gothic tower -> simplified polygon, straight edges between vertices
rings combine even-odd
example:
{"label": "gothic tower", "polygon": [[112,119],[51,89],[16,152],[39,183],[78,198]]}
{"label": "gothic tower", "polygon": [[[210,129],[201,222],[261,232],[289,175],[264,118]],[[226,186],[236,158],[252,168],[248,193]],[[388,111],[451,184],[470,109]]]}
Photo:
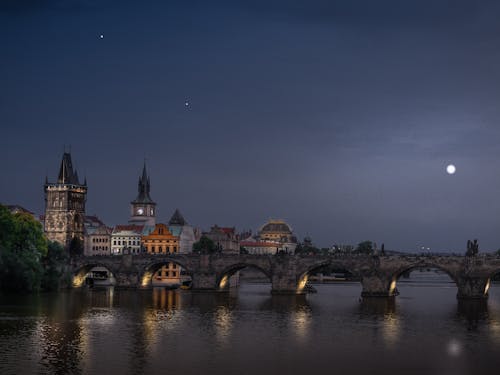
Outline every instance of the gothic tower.
{"label": "gothic tower", "polygon": [[144,164],[142,175],[139,179],[138,186],[138,195],[135,200],[131,202],[131,216],[129,220],[130,224],[144,225],[155,226],[156,222],[156,217],[155,219],[156,212],[155,208],[156,204],[151,198],[149,194],[150,192],[150,180],[147,174],[146,169],[146,165]]}
{"label": "gothic tower", "polygon": [[46,235],[49,240],[60,242],[63,246],[68,246],[73,238],[78,238],[83,244],[84,228],[85,208],[87,188],[87,183],[80,184],[77,171],[73,169],[70,153],[64,152],[60,167],[58,179],[56,183],[49,183],[47,178],[44,186],[45,196],[45,214],[44,227]]}

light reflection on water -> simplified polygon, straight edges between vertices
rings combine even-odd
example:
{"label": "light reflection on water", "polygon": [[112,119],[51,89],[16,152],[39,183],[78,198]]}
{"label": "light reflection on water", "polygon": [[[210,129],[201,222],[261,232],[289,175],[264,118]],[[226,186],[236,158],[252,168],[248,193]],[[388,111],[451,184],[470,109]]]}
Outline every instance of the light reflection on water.
{"label": "light reflection on water", "polygon": [[492,285],[488,303],[455,300],[456,291],[447,284],[428,281],[418,287],[410,283],[397,283],[401,295],[394,299],[360,299],[360,285],[356,283],[343,283],[332,285],[317,285],[318,293],[305,296],[270,296],[268,285],[247,284],[228,294],[196,293],[158,289],[147,291],[122,291],[110,289],[79,291],[33,296],[2,296],[0,307],[0,374],[93,374],[112,373],[131,374],[156,372],[189,374],[210,373],[273,374],[278,373],[299,374],[314,372],[373,373],[412,373],[441,374],[496,373],[500,360],[500,286]]}

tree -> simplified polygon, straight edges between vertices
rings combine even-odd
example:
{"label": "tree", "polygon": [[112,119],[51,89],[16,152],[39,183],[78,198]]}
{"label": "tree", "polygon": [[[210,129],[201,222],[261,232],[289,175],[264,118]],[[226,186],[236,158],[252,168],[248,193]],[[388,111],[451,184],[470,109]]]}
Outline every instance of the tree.
{"label": "tree", "polygon": [[355,252],[362,254],[372,254],[374,250],[373,247],[373,245],[371,241],[363,241],[357,245]]}
{"label": "tree", "polygon": [[204,235],[202,235],[199,241],[194,243],[193,246],[193,252],[202,253],[214,253],[218,251],[217,247],[213,241],[211,239]]}
{"label": "tree", "polygon": [[24,213],[11,214],[7,208],[1,205],[0,207],[0,288],[5,291],[36,291],[40,289],[43,270],[40,259],[47,254],[47,242],[44,236],[41,224],[34,219],[31,215]]}
{"label": "tree", "polygon": [[41,289],[48,291],[53,291],[58,289],[61,278],[64,273],[64,264],[66,263],[68,256],[67,252],[64,249],[58,242],[49,242],[48,247],[47,255],[42,258],[42,262],[44,270],[43,276],[41,282]]}

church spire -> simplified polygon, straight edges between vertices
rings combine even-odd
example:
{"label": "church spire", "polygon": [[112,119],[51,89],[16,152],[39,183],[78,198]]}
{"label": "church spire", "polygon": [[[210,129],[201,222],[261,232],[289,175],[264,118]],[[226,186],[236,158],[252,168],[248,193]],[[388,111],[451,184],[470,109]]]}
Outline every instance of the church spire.
{"label": "church spire", "polygon": [[147,173],[146,164],[144,161],[143,172],[142,170],[142,175],[139,179],[138,184],[138,194],[137,198],[131,203],[154,203],[150,196],[150,180],[148,175]]}

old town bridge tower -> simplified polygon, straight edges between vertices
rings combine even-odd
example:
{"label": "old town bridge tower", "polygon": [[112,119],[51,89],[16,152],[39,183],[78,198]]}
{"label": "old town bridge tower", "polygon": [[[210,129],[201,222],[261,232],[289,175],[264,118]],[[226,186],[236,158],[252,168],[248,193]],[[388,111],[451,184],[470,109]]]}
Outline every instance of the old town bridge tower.
{"label": "old town bridge tower", "polygon": [[68,246],[73,238],[78,238],[83,244],[84,228],[85,208],[87,188],[86,180],[82,185],[79,181],[77,171],[73,169],[70,153],[64,152],[59,171],[58,179],[56,183],[49,183],[47,178],[44,186],[45,196],[45,211],[44,228],[47,238],[52,241],[56,241],[60,243],[64,246]]}

